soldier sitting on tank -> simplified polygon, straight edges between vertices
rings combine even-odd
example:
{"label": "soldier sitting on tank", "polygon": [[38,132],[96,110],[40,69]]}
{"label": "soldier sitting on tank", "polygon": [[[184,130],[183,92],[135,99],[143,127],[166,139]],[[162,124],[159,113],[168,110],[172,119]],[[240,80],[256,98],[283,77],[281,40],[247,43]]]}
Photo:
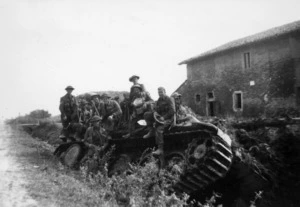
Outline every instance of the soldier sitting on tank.
{"label": "soldier sitting on tank", "polygon": [[73,127],[76,132],[74,136],[75,139],[77,140],[81,140],[84,138],[84,134],[86,130],[89,126],[89,120],[91,119],[92,115],[92,111],[91,107],[85,99],[82,99],[78,101],[79,105],[78,109],[79,119],[79,123],[73,124]]}
{"label": "soldier sitting on tank", "polygon": [[103,106],[103,102],[101,101],[100,100],[100,95],[95,93],[91,95],[91,103],[92,107],[93,115],[97,115],[100,116],[100,112],[101,112]]}
{"label": "soldier sitting on tank", "polygon": [[156,105],[154,109],[154,112],[146,112],[144,115],[149,130],[148,134],[144,135],[143,138],[149,138],[153,136],[155,136],[156,140],[156,144],[158,145],[158,150],[157,150],[152,154],[158,156],[163,154],[164,150],[163,149],[164,143],[163,134],[165,129],[170,127],[173,123],[174,119],[175,109],[174,104],[170,97],[166,95],[166,93],[165,88],[159,86],[158,90],[159,98],[156,102]]}
{"label": "soldier sitting on tank", "polygon": [[102,132],[102,130],[100,126],[101,118],[100,116],[94,115],[90,120],[91,125],[86,131],[84,137],[84,142],[87,147],[88,147],[88,151],[86,155],[84,157],[81,162],[83,162],[87,160],[89,158],[95,157],[99,157],[100,155],[99,153],[103,152],[106,147],[108,146],[108,142],[107,138]]}
{"label": "soldier sitting on tank", "polygon": [[192,114],[191,114],[189,110],[184,106],[182,104],[181,94],[180,94],[176,92],[171,95],[171,96],[174,100],[176,117],[176,125],[181,126],[190,126],[194,123],[202,123]]}
{"label": "soldier sitting on tank", "polygon": [[102,96],[103,103],[103,107],[101,107],[101,110],[100,115],[103,117],[102,122],[106,131],[110,132],[117,128],[119,122],[122,115],[122,111],[119,104],[115,100],[111,100],[108,94],[104,93]]}
{"label": "soldier sitting on tank", "polygon": [[140,77],[136,75],[134,75],[130,77],[129,80],[129,81],[133,83],[133,84],[130,89],[130,93],[129,96],[130,102],[134,101],[134,89],[136,85],[140,85],[141,88],[144,93],[146,91],[144,85],[138,82],[138,81]]}
{"label": "soldier sitting on tank", "polygon": [[81,123],[86,124],[88,123],[89,119],[91,119],[93,114],[92,108],[89,104],[85,99],[82,99],[79,104],[80,108],[79,106],[79,118]]}
{"label": "soldier sitting on tank", "polygon": [[154,102],[150,96],[150,95],[148,92],[144,92],[142,88],[139,84],[132,86],[133,88],[133,100],[131,103],[132,109],[133,107],[133,112],[130,117],[129,126],[129,133],[123,136],[124,138],[128,138],[133,134],[135,130],[135,126],[138,121],[144,119],[144,113],[148,111],[152,111],[153,106],[152,106]]}
{"label": "soldier sitting on tank", "polygon": [[83,117],[83,120],[86,125],[92,117],[93,115],[93,113],[92,106],[86,101],[84,101]]}
{"label": "soldier sitting on tank", "polygon": [[65,141],[69,136],[72,131],[72,123],[77,123],[79,122],[78,111],[78,107],[76,99],[72,94],[72,93],[74,89],[72,86],[68,86],[64,89],[68,92],[67,93],[65,96],[61,97],[60,102],[59,109],[61,113],[61,120],[63,127],[60,137],[62,139]]}

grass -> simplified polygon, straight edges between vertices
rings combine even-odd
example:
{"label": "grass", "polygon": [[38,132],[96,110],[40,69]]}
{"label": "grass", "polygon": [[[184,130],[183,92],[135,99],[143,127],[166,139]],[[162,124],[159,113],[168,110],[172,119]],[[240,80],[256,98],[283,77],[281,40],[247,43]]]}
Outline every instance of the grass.
{"label": "grass", "polygon": [[[166,206],[187,206],[188,196],[177,196],[169,192],[170,181],[164,178],[167,172],[162,171],[161,176],[157,177],[157,172],[153,162],[148,164],[144,167],[132,166],[132,171],[130,175],[121,174],[120,176],[108,177],[106,168],[102,168],[102,172],[92,176],[88,174],[87,169],[83,168],[79,171],[74,171],[65,167],[56,159],[51,155],[55,148],[44,141],[52,143],[57,136],[48,136],[54,131],[60,131],[60,127],[54,127],[54,122],[43,122],[39,127],[35,129],[36,136],[44,140],[35,139],[24,133],[16,131],[13,139],[17,147],[14,153],[21,159],[25,159],[29,165],[26,169],[26,173],[29,181],[28,188],[32,197],[37,199],[41,204],[57,206]],[[293,185],[300,181],[294,172],[299,172],[294,165],[299,159],[299,140],[296,135],[289,134],[289,130],[282,132],[268,128],[245,133],[245,140],[240,139],[244,137],[236,135],[236,130],[226,123],[219,122],[219,127],[228,133],[245,149],[251,153],[250,149],[253,144],[252,141],[259,143],[267,143],[274,152],[275,159],[271,157],[272,153],[262,151],[259,144],[259,153],[257,159],[261,158],[261,162],[275,173],[280,186],[275,195],[274,202],[281,202],[281,204],[286,204],[297,203],[298,197],[291,193],[286,194],[282,193],[291,191],[298,192],[299,187]],[[207,200],[205,205],[198,203],[193,206],[214,206],[214,199],[212,198]],[[275,165],[277,160],[279,159],[279,165]],[[255,207],[255,202],[250,204]],[[287,206],[278,204],[277,206]],[[226,121],[234,119],[230,118]]]}
{"label": "grass", "polygon": [[38,201],[40,206],[126,206],[130,204],[132,206],[181,206],[186,202],[187,198],[179,198],[174,195],[167,195],[166,188],[167,185],[162,184],[162,178],[157,176],[155,168],[151,164],[144,167],[133,167],[134,173],[129,176],[123,175],[110,177],[104,172],[93,175],[88,174],[86,169],[82,168],[79,172],[69,169],[61,164],[58,159],[53,156],[54,147],[41,140],[34,139],[27,134],[17,130],[13,130],[11,140],[14,147],[10,153],[19,160],[21,160],[28,183],[25,186],[30,196],[34,199]]}
{"label": "grass", "polygon": [[[123,174],[116,176],[108,177],[106,165],[101,171],[96,174],[89,174],[86,167],[81,167],[79,171],[72,170],[62,165],[52,154],[54,147],[44,141],[33,138],[29,135],[19,130],[13,130],[12,137],[12,142],[14,149],[11,154],[21,160],[24,167],[24,171],[28,182],[25,187],[32,198],[38,201],[40,206],[139,206],[187,206],[191,205],[196,206],[206,206],[195,202],[188,204],[188,196],[185,194],[180,196],[170,193],[169,189],[172,181],[165,178],[172,176],[165,171],[160,171],[160,176],[158,176],[157,167],[154,160],[151,161],[144,166],[131,165],[131,175]],[[213,206],[214,200],[209,199],[207,206]]]}

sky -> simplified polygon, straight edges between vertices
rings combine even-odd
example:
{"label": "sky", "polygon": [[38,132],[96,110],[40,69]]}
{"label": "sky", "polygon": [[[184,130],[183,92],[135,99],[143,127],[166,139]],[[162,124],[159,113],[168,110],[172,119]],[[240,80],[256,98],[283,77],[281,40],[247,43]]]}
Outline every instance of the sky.
{"label": "sky", "polygon": [[175,91],[186,79],[186,66],[177,63],[233,40],[257,33],[278,26],[295,21],[300,20],[300,0],[294,0],[156,0],[26,0],[0,0],[0,92],[1,96],[0,107],[0,120],[27,114],[36,109],[43,109],[48,111],[53,115],[59,115],[58,105],[60,97],[64,95],[66,86],[71,85],[75,88],[74,95],[92,91],[114,90],[123,91],[129,91],[131,84],[127,79],[132,75],[139,75],[140,79],[153,98],[157,99],[157,87],[165,86],[168,95]]}

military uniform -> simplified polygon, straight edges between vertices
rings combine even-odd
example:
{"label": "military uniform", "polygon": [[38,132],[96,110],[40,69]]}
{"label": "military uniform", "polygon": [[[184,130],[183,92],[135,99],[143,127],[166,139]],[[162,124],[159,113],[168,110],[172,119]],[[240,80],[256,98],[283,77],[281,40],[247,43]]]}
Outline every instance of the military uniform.
{"label": "military uniform", "polygon": [[66,129],[68,128],[70,123],[75,123],[79,122],[79,118],[77,113],[78,111],[77,101],[76,100],[74,96],[70,94],[66,94],[65,96],[61,97],[60,102],[59,109],[61,113],[61,118],[62,124],[64,128],[62,132],[63,135],[67,137],[68,137],[69,133],[70,130]]}
{"label": "military uniform", "polygon": [[93,112],[91,107],[87,101],[86,100],[82,100],[79,105],[78,109],[80,122],[86,124],[91,117],[92,119],[92,114]]}
{"label": "military uniform", "polygon": [[96,146],[104,146],[107,142],[107,141],[106,137],[102,135],[100,131],[100,127],[98,128],[92,127],[92,126],[88,128],[86,132],[84,137],[84,141],[87,143],[92,144]]}
{"label": "military uniform", "polygon": [[101,116],[101,111],[103,107],[103,101],[102,103],[101,101],[97,103],[93,102],[92,103],[92,107],[93,115],[95,116],[96,115]]}
{"label": "military uniform", "polygon": [[137,87],[137,85],[141,88],[142,92],[146,92],[145,88],[143,84],[138,83],[136,84],[132,86],[131,85],[130,92],[129,96],[130,102],[134,101],[135,97],[133,96],[135,96],[134,92],[133,92],[135,87]]}
{"label": "military uniform", "polygon": [[100,95],[96,93],[95,93],[91,95],[91,103],[93,114],[93,116],[98,115],[96,116],[100,116],[101,109],[103,104],[104,103],[99,100],[100,99]]}
{"label": "military uniform", "polygon": [[163,116],[163,123],[160,123],[155,120],[154,116],[154,112],[147,112],[143,115],[146,121],[149,128],[149,132],[148,134],[143,137],[147,138],[151,136],[151,135],[155,135],[156,140],[156,144],[157,144],[160,151],[163,151],[163,143],[164,145],[163,135],[164,129],[168,127],[173,123],[175,110],[174,104],[170,97],[166,96],[162,97],[161,97],[157,100],[155,110],[162,118]]}
{"label": "military uniform", "polygon": [[84,123],[88,123],[88,122],[91,118],[93,114],[93,112],[90,106],[89,105],[85,107],[83,111],[83,119]]}
{"label": "military uniform", "polygon": [[[105,128],[109,131],[112,131],[118,124],[122,115],[122,111],[119,104],[114,100],[108,100],[108,102],[107,103],[103,103],[103,107],[102,107],[100,115],[103,117],[103,123],[105,124]],[[112,119],[111,119],[108,117],[112,117]]]}
{"label": "military uniform", "polygon": [[134,88],[138,86],[142,91],[143,92],[147,91],[146,90],[143,84],[137,83],[137,81],[140,77],[136,75],[134,75],[130,77],[129,80],[129,81],[134,83],[134,84],[132,87],[131,85],[129,97],[130,102],[134,101],[134,96],[133,91],[134,93]]}
{"label": "military uniform", "polygon": [[153,106],[152,105],[154,102],[149,93],[147,92],[141,92],[134,94],[134,97],[133,102],[137,99],[138,99],[140,103],[136,105],[135,106],[132,102],[133,108],[133,112],[130,118],[129,125],[129,134],[128,134],[123,137],[127,138],[133,133],[135,129],[135,125],[139,120],[144,119],[144,115],[147,111],[149,112],[153,110]]}
{"label": "military uniform", "polygon": [[[96,149],[100,149],[102,151],[105,149],[108,144],[108,141],[106,136],[101,133],[101,128],[97,126],[90,126],[86,131],[84,137],[84,142],[88,147],[89,149],[87,154],[83,160],[85,160],[89,157],[91,157],[97,153],[96,155],[99,156],[98,152],[100,151]],[[91,123],[97,122],[101,121],[101,118],[99,116],[95,116],[91,118]]]}
{"label": "military uniform", "polygon": [[174,98],[175,109],[176,117],[176,125],[187,126],[191,125],[194,123],[200,123],[200,121],[189,111],[187,107],[183,106],[181,103],[181,94],[180,94],[176,92],[173,95],[172,93],[172,98]]}
{"label": "military uniform", "polygon": [[129,98],[125,98],[120,104],[121,109],[122,111],[122,115],[121,120],[119,124],[119,126],[123,126],[122,127],[126,125],[126,128],[130,118],[130,114],[129,105],[130,105]]}

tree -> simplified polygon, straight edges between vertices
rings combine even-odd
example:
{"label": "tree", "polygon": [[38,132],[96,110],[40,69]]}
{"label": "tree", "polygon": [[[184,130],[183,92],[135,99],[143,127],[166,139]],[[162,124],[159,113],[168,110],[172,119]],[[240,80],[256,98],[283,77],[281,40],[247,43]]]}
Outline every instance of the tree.
{"label": "tree", "polygon": [[51,115],[48,111],[40,109],[36,110],[35,110],[31,112],[30,112],[29,116],[33,118],[42,119],[50,117]]}

